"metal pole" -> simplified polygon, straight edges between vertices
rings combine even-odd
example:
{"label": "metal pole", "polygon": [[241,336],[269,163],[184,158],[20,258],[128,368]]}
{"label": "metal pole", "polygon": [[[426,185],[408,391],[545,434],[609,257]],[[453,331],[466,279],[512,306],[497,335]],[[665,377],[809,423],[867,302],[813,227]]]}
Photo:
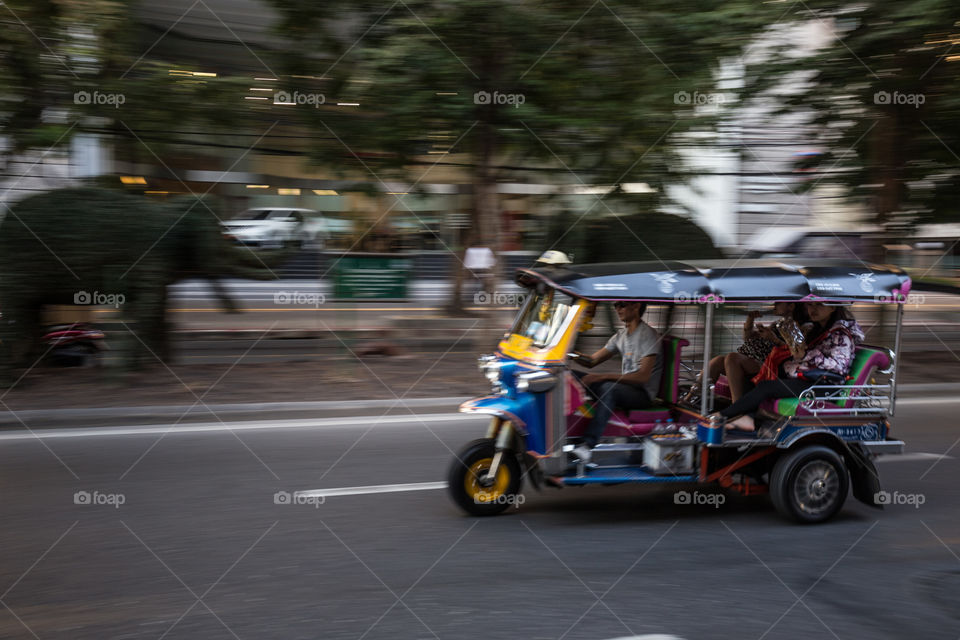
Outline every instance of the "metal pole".
{"label": "metal pole", "polygon": [[710,381],[708,376],[709,370],[709,365],[712,349],[712,337],[714,304],[710,302],[706,303],[705,315],[704,349],[701,379],[701,404],[700,411],[701,415],[706,416],[708,409],[708,393]]}
{"label": "metal pole", "polygon": [[895,409],[897,390],[897,369],[899,366],[901,341],[902,321],[903,319],[904,305],[903,301],[897,304],[897,310],[895,334],[894,355],[893,371],[890,382],[891,388],[891,394],[889,414],[892,417],[895,413]]}

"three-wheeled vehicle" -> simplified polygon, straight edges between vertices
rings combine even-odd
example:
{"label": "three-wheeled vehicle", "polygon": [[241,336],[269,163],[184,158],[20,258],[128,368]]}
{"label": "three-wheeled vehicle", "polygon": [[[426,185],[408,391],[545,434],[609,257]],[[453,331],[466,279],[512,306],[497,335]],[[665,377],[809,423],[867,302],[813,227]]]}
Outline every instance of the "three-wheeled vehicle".
{"label": "three-wheeled vehicle", "polygon": [[[830,262],[811,266],[749,261],[659,262],[548,266],[517,271],[516,282],[530,292],[514,323],[498,345],[497,353],[480,357],[480,369],[493,386],[491,394],[465,402],[459,411],[492,416],[485,437],[470,442],[453,460],[448,473],[448,489],[454,502],[471,515],[494,515],[516,504],[525,478],[536,487],[636,483],[698,483],[718,485],[745,495],[768,493],[778,512],[793,520],[809,523],[826,521],[840,510],[852,485],[854,497],[870,506],[881,507],[879,478],[873,460],[876,455],[902,453],[904,443],[889,434],[896,398],[895,360],[899,349],[904,304],[912,283],[898,267]],[[857,313],[895,319],[892,348],[860,344],[847,377],[816,385],[796,397],[769,402],[761,409],[754,434],[733,433],[708,416],[726,402],[724,380],[709,381],[708,364],[725,338],[741,333],[729,311],[778,301],[818,301],[832,305],[855,305]],[[570,454],[591,417],[589,394],[569,368],[577,341],[588,338],[599,305],[619,301],[646,301],[646,321],[659,312],[656,327],[662,334],[663,370],[658,400],[650,409],[614,412],[588,466]],[[684,401],[684,378],[699,387],[695,403]]]}

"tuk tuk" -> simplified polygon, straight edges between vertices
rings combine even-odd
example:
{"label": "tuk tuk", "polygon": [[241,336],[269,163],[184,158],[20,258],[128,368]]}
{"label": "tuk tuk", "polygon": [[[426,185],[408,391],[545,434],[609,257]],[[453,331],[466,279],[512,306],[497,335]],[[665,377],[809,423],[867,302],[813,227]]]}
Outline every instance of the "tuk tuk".
{"label": "tuk tuk", "polygon": [[[478,365],[492,387],[490,394],[463,403],[459,411],[491,416],[485,436],[467,444],[450,464],[447,488],[454,502],[472,516],[494,515],[519,504],[524,480],[536,488],[633,483],[696,483],[717,486],[747,495],[767,493],[779,514],[802,523],[824,522],[840,511],[850,490],[860,502],[882,509],[876,455],[903,453],[904,442],[890,435],[896,400],[896,358],[899,351],[904,307],[912,280],[899,267],[835,262],[804,266],[773,261],[741,261],[651,262],[545,266],[518,270],[515,281],[530,294],[493,354],[481,356]],[[831,305],[856,305],[858,313],[881,313],[881,319],[893,319],[892,348],[860,344],[846,379],[820,382],[795,397],[769,402],[758,413],[756,433],[732,433],[708,417],[726,402],[724,380],[710,381],[707,366],[722,340],[738,320],[729,315],[748,306],[782,301],[816,301]],[[571,454],[591,416],[589,392],[572,373],[571,366],[577,341],[587,339],[601,304],[641,300],[660,315],[657,328],[662,338],[663,372],[655,405],[642,410],[614,412],[588,466]],[[684,394],[698,383],[698,394]]]}

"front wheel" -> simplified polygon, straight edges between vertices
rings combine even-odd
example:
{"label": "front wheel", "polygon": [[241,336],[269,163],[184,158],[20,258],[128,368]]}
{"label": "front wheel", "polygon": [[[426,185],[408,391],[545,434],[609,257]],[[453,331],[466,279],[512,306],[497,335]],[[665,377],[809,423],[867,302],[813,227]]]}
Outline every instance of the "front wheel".
{"label": "front wheel", "polygon": [[849,476],[842,457],[834,451],[824,446],[804,446],[786,454],[775,463],[770,480],[770,496],[775,507],[781,515],[802,523],[818,523],[828,520],[839,511],[846,499],[849,488]]}
{"label": "front wheel", "polygon": [[468,444],[453,461],[448,472],[448,490],[454,502],[470,515],[481,516],[489,516],[499,514],[511,505],[519,505],[519,492],[521,484],[521,469],[515,455],[509,451],[504,451],[495,478],[489,478],[487,473],[491,466],[496,450],[494,441],[490,439],[479,439]]}

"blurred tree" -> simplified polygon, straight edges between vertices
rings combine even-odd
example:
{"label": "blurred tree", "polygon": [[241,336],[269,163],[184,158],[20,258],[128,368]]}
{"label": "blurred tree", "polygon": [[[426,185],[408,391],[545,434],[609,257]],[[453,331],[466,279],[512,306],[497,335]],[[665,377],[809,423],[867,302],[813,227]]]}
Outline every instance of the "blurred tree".
{"label": "blurred tree", "polygon": [[274,278],[271,268],[289,257],[289,252],[264,250],[255,255],[225,240],[215,216],[216,203],[201,207],[191,195],[162,204],[112,190],[72,187],[35,195],[17,202],[0,225],[0,304],[4,320],[0,327],[0,387],[14,381],[13,368],[32,366],[38,353],[42,304],[106,304],[92,300],[91,295],[110,295],[126,323],[135,323],[130,332],[117,331],[116,342],[124,345],[124,367],[133,368],[156,356],[166,363],[171,358],[166,287],[182,278],[208,278],[226,309],[235,310],[235,304],[218,281],[221,277]]}
{"label": "blurred tree", "polygon": [[[719,58],[737,55],[745,40],[774,18],[770,8],[750,2],[701,3],[654,0],[640,4],[625,1],[429,0],[308,3],[301,0],[270,0],[281,11],[280,34],[297,42],[285,58],[285,69],[293,76],[320,78],[326,103],[320,108],[296,108],[304,123],[332,139],[314,149],[313,158],[348,173],[369,172],[381,180],[401,178],[415,182],[428,178],[434,167],[457,166],[471,174],[471,223],[461,246],[451,247],[461,258],[468,245],[501,246],[497,183],[504,180],[591,185],[643,181],[657,190],[644,196],[647,210],[653,212],[678,160],[669,150],[669,138],[707,124],[694,116],[695,96],[711,93]],[[459,311],[462,270],[458,268],[450,308]],[[602,215],[609,211],[600,198],[589,208]],[[621,224],[618,235],[644,233]],[[290,96],[303,89],[288,85]]]}
{"label": "blurred tree", "polygon": [[[564,212],[556,217],[548,232],[546,247],[552,247],[573,254],[577,263],[632,261],[681,260],[694,258],[701,259],[718,259],[723,257],[706,232],[690,220],[676,215],[653,213],[638,213],[581,218],[569,212]],[[621,212],[625,209],[622,203],[611,203],[611,207]],[[634,229],[637,233],[625,233],[624,228]]]}
{"label": "blurred tree", "polygon": [[15,1],[0,6],[0,91],[4,97],[0,104],[0,151],[3,161],[32,147],[47,147],[63,137],[68,128],[65,117],[44,119],[44,112],[57,106],[66,109],[72,72],[65,57],[63,42],[65,33],[60,23],[63,14],[61,5],[53,0]]}
{"label": "blurred tree", "polygon": [[[793,5],[783,20],[810,21],[832,31],[831,41],[812,56],[798,56],[786,39],[768,55],[758,57],[748,69],[750,96],[773,91],[786,109],[810,109],[826,151],[815,164],[805,157],[803,170],[828,171],[822,179],[843,184],[850,200],[867,203],[881,225],[906,222],[960,221],[956,204],[960,195],[960,65],[960,7],[953,0],[928,0],[832,2],[817,0]],[[776,91],[776,87],[789,83],[797,91]]]}
{"label": "blurred tree", "polygon": [[0,138],[0,160],[11,160],[28,150],[68,144],[72,136],[83,131],[105,135],[121,158],[153,164],[181,151],[176,142],[186,140],[180,133],[193,128],[211,142],[216,135],[228,136],[244,126],[264,130],[258,115],[245,100],[250,77],[241,78],[200,70],[188,62],[165,61],[149,54],[153,37],[136,21],[136,0],[8,0],[0,5]]}
{"label": "blurred tree", "polygon": [[[7,0],[0,5],[0,165],[12,161],[39,162],[48,148],[70,144],[71,137],[81,132],[98,134],[120,159],[166,168],[171,158],[183,153],[181,132],[198,128],[205,143],[233,135],[239,127],[265,129],[245,98],[250,78],[224,77],[215,71],[199,70],[188,62],[174,63],[145,55],[154,48],[136,19],[134,0]],[[7,356],[15,349],[35,350],[39,304],[71,301],[71,293],[109,284],[139,302],[131,316],[141,323],[134,329],[161,358],[167,357],[166,285],[187,275],[208,278],[228,311],[237,309],[216,278],[227,275],[266,278],[277,277],[269,268],[290,257],[290,252],[258,252],[228,244],[216,222],[217,209],[196,197],[167,205],[122,193],[118,179],[102,177],[90,180],[113,190],[60,190],[27,199],[0,214],[0,297],[4,298],[6,336],[2,347]],[[0,369],[11,366],[11,358],[0,353]],[[214,160],[230,162],[219,153]],[[127,189],[135,193],[146,186]]]}

